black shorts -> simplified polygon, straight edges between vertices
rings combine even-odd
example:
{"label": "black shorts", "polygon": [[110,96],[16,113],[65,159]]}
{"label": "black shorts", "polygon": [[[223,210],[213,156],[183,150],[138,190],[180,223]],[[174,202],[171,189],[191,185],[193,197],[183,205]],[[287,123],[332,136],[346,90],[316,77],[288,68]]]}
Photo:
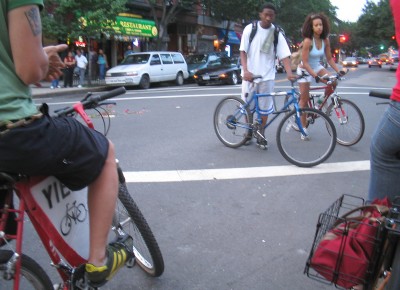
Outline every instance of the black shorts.
{"label": "black shorts", "polygon": [[40,119],[35,121],[28,126],[15,128],[0,137],[0,171],[15,173],[26,174],[32,176],[54,176],[69,188],[73,190],[78,190],[90,184],[98,177],[102,170],[108,153],[109,145],[108,139],[102,134],[94,130],[87,127],[71,117],[53,118],[45,115]]}

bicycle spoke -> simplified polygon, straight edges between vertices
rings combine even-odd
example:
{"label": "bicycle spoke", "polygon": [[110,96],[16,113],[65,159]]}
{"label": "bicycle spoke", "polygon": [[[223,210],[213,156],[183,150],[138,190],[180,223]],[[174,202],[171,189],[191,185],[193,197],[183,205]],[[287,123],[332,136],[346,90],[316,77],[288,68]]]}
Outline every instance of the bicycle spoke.
{"label": "bicycle spoke", "polygon": [[363,116],[360,109],[352,102],[348,100],[344,99],[338,99],[338,106],[330,105],[327,110],[327,114],[331,119],[335,126],[337,135],[337,142],[342,145],[346,146],[350,146],[358,143],[361,139],[364,133],[365,128],[365,124]]}
{"label": "bicycle spoke", "polygon": [[[295,130],[292,125],[293,119],[296,112],[294,111],[285,116],[278,128],[277,133],[277,137],[278,147],[282,155],[290,162],[298,166],[305,167],[315,166],[326,160],[330,156],[334,149],[336,141],[336,135],[334,127],[329,118],[321,112],[315,109],[310,109],[309,108],[300,110],[300,114],[307,114],[309,123],[307,129],[309,136],[309,140],[301,140],[301,133]],[[326,130],[328,126],[330,130]]]}

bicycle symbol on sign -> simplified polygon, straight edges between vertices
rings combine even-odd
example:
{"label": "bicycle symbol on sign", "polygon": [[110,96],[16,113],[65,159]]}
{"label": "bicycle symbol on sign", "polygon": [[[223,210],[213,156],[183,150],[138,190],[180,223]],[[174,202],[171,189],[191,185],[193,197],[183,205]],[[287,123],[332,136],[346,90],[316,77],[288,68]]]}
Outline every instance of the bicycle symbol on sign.
{"label": "bicycle symbol on sign", "polygon": [[66,215],[62,218],[60,226],[61,230],[61,232],[64,236],[68,235],[72,227],[72,222],[74,221],[76,225],[79,222],[84,222],[87,216],[87,210],[84,204],[81,203],[76,206],[76,201],[74,201],[71,207],[69,207],[69,203],[66,204]]}

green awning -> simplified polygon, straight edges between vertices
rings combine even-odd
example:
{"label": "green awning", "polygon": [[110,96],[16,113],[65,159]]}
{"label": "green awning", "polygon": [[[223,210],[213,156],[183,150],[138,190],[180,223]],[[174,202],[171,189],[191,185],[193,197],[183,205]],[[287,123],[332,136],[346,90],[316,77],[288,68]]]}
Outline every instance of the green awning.
{"label": "green awning", "polygon": [[156,37],[158,36],[158,31],[154,21],[143,19],[120,16],[116,16],[116,21],[111,25],[116,34],[126,35],[131,36]]}

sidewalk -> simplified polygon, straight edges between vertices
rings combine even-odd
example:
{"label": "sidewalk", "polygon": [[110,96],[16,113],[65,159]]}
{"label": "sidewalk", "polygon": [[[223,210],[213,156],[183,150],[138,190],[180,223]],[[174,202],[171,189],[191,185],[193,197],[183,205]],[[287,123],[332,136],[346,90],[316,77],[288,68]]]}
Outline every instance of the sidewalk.
{"label": "sidewalk", "polygon": [[[105,85],[99,85],[89,86],[91,87],[86,86],[79,88],[75,86],[71,88],[72,87],[65,88],[61,86],[61,88],[56,88],[52,89],[50,88],[51,84],[50,82],[42,82],[40,83],[41,87],[35,86],[36,85],[31,85],[32,96],[33,98],[44,97],[48,97],[72,95],[79,94],[83,97],[86,92],[95,92],[107,90],[109,88]],[[62,85],[62,82],[59,83]]]}

